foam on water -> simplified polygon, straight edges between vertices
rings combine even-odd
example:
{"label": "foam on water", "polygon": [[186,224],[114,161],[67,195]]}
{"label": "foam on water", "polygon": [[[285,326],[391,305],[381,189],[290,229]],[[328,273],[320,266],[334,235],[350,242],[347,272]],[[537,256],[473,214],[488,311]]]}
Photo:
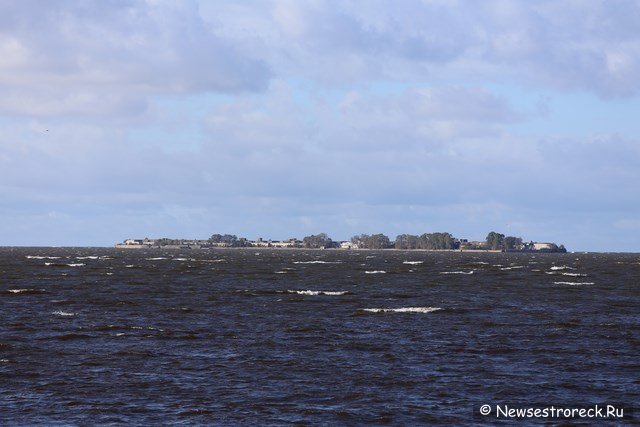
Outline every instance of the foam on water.
{"label": "foam on water", "polygon": [[423,264],[425,262],[423,261],[403,261],[403,264],[415,265],[419,264]]}
{"label": "foam on water", "polygon": [[575,268],[569,266],[563,265],[561,266],[554,266],[550,267],[550,269],[555,271],[556,270],[563,270],[567,269],[571,270],[575,270]]}
{"label": "foam on water", "polygon": [[385,313],[389,312],[402,313],[428,313],[437,311],[443,309],[439,307],[401,307],[399,308],[369,308],[361,309],[361,311],[376,313]]}
{"label": "foam on water", "polygon": [[370,271],[365,271],[365,274],[386,274],[386,271],[382,270],[374,270]]}
{"label": "foam on water", "polygon": [[24,257],[28,259],[60,259],[60,257],[54,256],[40,256],[28,255]]}
{"label": "foam on water", "polygon": [[507,270],[520,269],[524,268],[524,266],[511,266],[509,267],[503,267],[499,269],[505,271]]}
{"label": "foam on water", "polygon": [[153,261],[158,260],[165,260],[169,258],[166,257],[153,257],[149,258],[144,258],[147,260]]}
{"label": "foam on water", "polygon": [[313,261],[294,261],[293,264],[340,264],[343,262],[335,261],[329,261],[315,260]]}
{"label": "foam on water", "polygon": [[75,259],[83,260],[84,259],[93,259],[93,260],[101,258],[98,256],[76,256]]}
{"label": "foam on water", "polygon": [[19,294],[33,294],[43,293],[47,292],[43,289],[8,289],[7,291],[8,293]]}
{"label": "foam on water", "polygon": [[440,274],[458,274],[469,275],[474,274],[474,270],[471,270],[467,272],[465,271],[450,271],[440,272]]}
{"label": "foam on water", "polygon": [[67,265],[67,266],[72,267],[79,267],[87,265],[83,263],[70,263],[68,264]]}
{"label": "foam on water", "polygon": [[333,296],[344,295],[349,294],[349,291],[325,291],[303,290],[288,290],[285,292],[290,294],[309,295],[313,295],[311,296],[320,295],[326,295]]}
{"label": "foam on water", "polygon": [[562,272],[561,274],[565,276],[580,277],[586,277],[587,275],[588,274],[578,273]]}
{"label": "foam on water", "polygon": [[69,312],[65,312],[60,310],[58,310],[51,313],[54,315],[64,317],[72,317],[76,315],[76,313]]}
{"label": "foam on water", "polygon": [[574,282],[560,281],[556,281],[558,282],[554,282],[554,284],[559,285],[569,285],[574,286],[589,285],[593,285],[596,283],[592,282]]}

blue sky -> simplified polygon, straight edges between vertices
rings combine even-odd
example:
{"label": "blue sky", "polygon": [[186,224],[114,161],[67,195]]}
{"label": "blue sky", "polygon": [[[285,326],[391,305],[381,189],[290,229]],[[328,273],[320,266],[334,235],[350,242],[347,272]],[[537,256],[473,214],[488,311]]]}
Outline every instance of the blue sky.
{"label": "blue sky", "polygon": [[324,232],[339,240],[360,233],[398,234],[448,231],[456,236],[482,240],[492,230],[539,241],[555,241],[577,251],[640,251],[640,31],[640,2],[636,1],[245,1],[62,1],[7,1],[0,3],[0,245],[110,245],[129,237],[172,237],[205,238],[216,232],[278,239]]}

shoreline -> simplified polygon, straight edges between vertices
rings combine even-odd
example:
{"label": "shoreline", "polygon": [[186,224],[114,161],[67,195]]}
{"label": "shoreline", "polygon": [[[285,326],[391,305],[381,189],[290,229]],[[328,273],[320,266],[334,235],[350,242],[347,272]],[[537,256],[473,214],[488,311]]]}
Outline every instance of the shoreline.
{"label": "shoreline", "polygon": [[150,250],[154,251],[163,250],[175,251],[180,250],[211,251],[222,250],[220,251],[233,250],[258,250],[281,251],[321,251],[325,252],[376,251],[419,252],[434,252],[457,253],[530,253],[534,254],[543,253],[567,253],[558,251],[546,251],[542,250],[534,251],[516,251],[518,250],[509,251],[485,249],[403,249],[391,248],[379,249],[357,248],[344,249],[340,248],[303,248],[281,247],[180,247],[168,245],[164,246],[129,245],[117,244],[114,249],[135,250]]}

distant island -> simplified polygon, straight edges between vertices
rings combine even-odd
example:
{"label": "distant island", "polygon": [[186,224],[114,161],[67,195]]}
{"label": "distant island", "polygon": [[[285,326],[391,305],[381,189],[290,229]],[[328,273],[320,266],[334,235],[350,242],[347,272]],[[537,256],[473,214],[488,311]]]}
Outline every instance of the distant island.
{"label": "distant island", "polygon": [[508,236],[492,231],[487,236],[484,241],[470,241],[466,239],[457,238],[446,232],[425,233],[420,235],[402,234],[397,236],[393,242],[385,234],[362,234],[354,236],[348,241],[334,241],[325,233],[307,236],[300,240],[296,238],[291,238],[287,240],[265,240],[261,238],[252,240],[228,234],[213,234],[209,239],[201,240],[158,238],[160,239],[127,239],[115,245],[116,248],[129,249],[203,249],[226,248],[271,248],[294,249],[332,249],[355,250],[364,249],[373,250],[388,249],[409,250],[477,252],[543,252],[562,253],[566,252],[565,246],[550,242],[526,242],[520,237]]}

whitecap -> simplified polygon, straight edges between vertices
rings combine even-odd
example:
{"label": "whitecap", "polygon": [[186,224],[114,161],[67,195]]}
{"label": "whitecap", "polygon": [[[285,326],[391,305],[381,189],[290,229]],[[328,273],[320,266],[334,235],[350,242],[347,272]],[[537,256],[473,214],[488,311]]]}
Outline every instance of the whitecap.
{"label": "whitecap", "polygon": [[67,266],[72,267],[77,267],[84,266],[87,264],[81,263],[69,263],[71,264],[67,264]]}
{"label": "whitecap", "polygon": [[386,271],[382,270],[374,270],[370,271],[365,271],[365,274],[386,274]]}
{"label": "whitecap", "polygon": [[78,256],[74,258],[81,260],[86,259],[98,259],[101,257],[95,256]]}
{"label": "whitecap", "polygon": [[415,265],[424,263],[424,261],[403,261],[403,264]]}
{"label": "whitecap", "polygon": [[153,257],[151,258],[146,258],[144,259],[152,261],[159,260],[165,260],[169,258],[163,257]]}
{"label": "whitecap", "polygon": [[57,311],[52,312],[53,315],[65,317],[71,317],[76,315],[76,313],[68,312],[66,312],[59,310]]}
{"label": "whitecap", "polygon": [[564,273],[560,273],[565,276],[580,277],[586,277],[587,275],[588,274],[578,273],[562,272]]}
{"label": "whitecap", "polygon": [[553,266],[549,268],[552,270],[565,270],[563,269],[575,270],[575,268],[564,265],[562,266]]}
{"label": "whitecap", "polygon": [[503,267],[499,269],[501,270],[505,270],[520,269],[525,267],[523,266],[512,266],[508,267]]}
{"label": "whitecap", "polygon": [[6,292],[17,294],[26,293],[40,293],[47,292],[43,289],[10,289]]}
{"label": "whitecap", "polygon": [[131,268],[135,267],[135,265],[129,264],[130,265],[125,265],[125,268]]}
{"label": "whitecap", "polygon": [[469,275],[474,274],[474,270],[471,270],[467,272],[463,271],[450,271],[440,272],[440,274],[458,274]]}
{"label": "whitecap", "polygon": [[349,291],[324,291],[304,290],[287,290],[286,292],[291,294],[308,295],[323,295],[334,296],[345,295],[349,293]]}
{"label": "whitecap", "polygon": [[402,307],[400,308],[369,308],[361,309],[361,311],[376,313],[385,313],[389,312],[404,313],[428,313],[438,311],[443,308],[437,307]]}
{"label": "whitecap", "polygon": [[281,270],[273,272],[276,274],[284,274],[288,273],[288,271],[284,271]]}
{"label": "whitecap", "polygon": [[560,281],[558,282],[554,282],[554,284],[559,285],[569,285],[574,286],[589,285],[593,285],[596,283],[592,282],[572,282]]}
{"label": "whitecap", "polygon": [[312,261],[295,261],[292,263],[297,264],[340,264],[343,262],[337,261],[329,261],[316,260]]}
{"label": "whitecap", "polygon": [[58,259],[61,257],[53,256],[38,256],[28,255],[24,257],[30,259]]}

